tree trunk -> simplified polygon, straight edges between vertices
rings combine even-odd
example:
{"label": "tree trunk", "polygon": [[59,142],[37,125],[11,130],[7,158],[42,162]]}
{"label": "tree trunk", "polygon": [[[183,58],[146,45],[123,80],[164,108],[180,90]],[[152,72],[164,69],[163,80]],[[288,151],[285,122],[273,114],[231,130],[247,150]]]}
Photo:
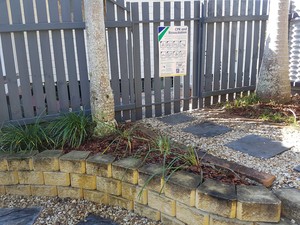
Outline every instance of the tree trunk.
{"label": "tree trunk", "polygon": [[288,40],[288,26],[289,0],[270,0],[270,13],[268,21],[266,36],[265,47],[263,56],[262,63],[257,81],[256,93],[263,101],[267,101],[271,100],[282,103],[289,102],[291,93],[291,88],[289,78],[289,63]]}
{"label": "tree trunk", "polygon": [[84,3],[87,37],[87,41],[89,64],[90,86],[91,109],[93,120],[96,124],[95,132],[95,136],[101,136],[106,135],[114,128],[115,118],[113,93],[110,84],[108,65],[105,31],[104,14],[104,7],[103,0],[85,0]]}

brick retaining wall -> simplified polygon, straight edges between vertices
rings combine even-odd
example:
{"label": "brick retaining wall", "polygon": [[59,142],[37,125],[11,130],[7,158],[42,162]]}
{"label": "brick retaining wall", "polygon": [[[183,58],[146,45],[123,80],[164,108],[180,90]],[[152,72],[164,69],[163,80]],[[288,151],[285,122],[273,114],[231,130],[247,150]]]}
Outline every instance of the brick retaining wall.
{"label": "brick retaining wall", "polygon": [[39,196],[54,196],[76,198],[82,198],[98,203],[121,206],[138,214],[154,220],[160,220],[167,225],[176,224],[227,225],[254,225],[258,222],[276,222],[280,221],[281,201],[266,188],[262,186],[237,186],[224,184],[210,179],[201,184],[201,176],[181,171],[174,173],[165,185],[160,176],[153,175],[162,169],[156,165],[142,165],[140,159],[128,158],[118,161],[112,156],[99,154],[89,157],[89,152],[73,151],[65,155],[59,150],[48,150],[41,153],[35,152],[25,154],[7,155],[0,155],[0,194],[30,195]]}

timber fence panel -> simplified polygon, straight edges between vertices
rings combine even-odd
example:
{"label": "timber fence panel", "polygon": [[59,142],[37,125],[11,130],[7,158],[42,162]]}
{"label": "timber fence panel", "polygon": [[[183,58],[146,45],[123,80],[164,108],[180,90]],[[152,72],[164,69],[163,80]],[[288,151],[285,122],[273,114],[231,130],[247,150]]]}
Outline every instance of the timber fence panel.
{"label": "timber fence panel", "polygon": [[[135,91],[135,95],[136,119],[138,120],[143,118],[142,103],[142,89],[141,68],[141,62],[140,41],[140,29],[139,25],[141,25],[137,22],[135,24],[134,22],[133,32],[133,40],[134,46],[133,44],[134,60],[134,77]],[[138,21],[139,21],[139,4],[136,2],[131,4],[131,14],[133,22]]]}
{"label": "timber fence panel", "polygon": [[[212,69],[213,63],[214,42],[215,30],[215,24],[210,22],[207,26],[206,51],[206,56],[205,73],[204,77],[205,81],[204,92],[212,92],[213,72],[213,67]],[[205,8],[207,17],[214,17],[214,12],[215,2],[213,1],[206,1],[205,4]],[[205,107],[210,106],[211,104],[211,97],[209,96],[205,98]]]}
{"label": "timber fence panel", "polygon": [[[52,36],[53,50],[55,66],[56,78],[56,87],[58,100],[59,104],[59,108],[60,112],[69,112],[69,98],[67,82],[66,75],[66,69],[64,64],[63,49],[63,42],[61,30],[53,30],[52,32]],[[60,23],[60,11],[58,7],[58,1],[53,0],[55,1],[48,1],[49,7],[50,23]]]}
{"label": "timber fence panel", "polygon": [[[158,34],[158,30],[159,22],[154,22],[153,25],[153,38],[154,58],[154,88],[155,98],[154,96],[155,102],[155,116],[158,117],[162,115],[162,107],[161,103],[162,99],[162,90],[161,92],[162,86],[162,81],[160,77],[159,76],[159,63],[158,40],[157,42]],[[160,20],[160,2],[154,2],[153,5],[153,20],[155,21]]]}
{"label": "timber fence panel", "polygon": [[[238,41],[239,39],[238,50],[238,60],[237,67],[236,86],[234,87],[239,88],[243,86],[243,77],[245,76],[244,71],[245,49],[245,25],[246,21],[240,21],[239,24]],[[247,1],[245,0],[241,0],[240,2],[240,6],[239,11],[240,9],[239,15],[241,16],[245,16],[246,14],[246,5]],[[237,93],[237,97],[239,94],[241,93]]]}
{"label": "timber fence panel", "polygon": [[[43,85],[43,77],[42,79],[40,60],[38,45],[38,40],[37,31],[29,31],[28,30],[27,35],[29,54],[30,65],[32,78],[33,94],[33,98],[34,104],[36,111],[36,115],[38,116],[42,116],[46,114],[45,95]],[[23,0],[25,19],[26,24],[35,24],[35,18],[33,0]]]}
{"label": "timber fence panel", "polygon": [[[4,63],[3,63],[5,70],[6,74],[5,79],[7,87],[7,91],[8,101],[11,119],[22,119],[22,113],[20,99],[20,95],[19,91],[17,73],[16,75],[15,60],[13,50],[12,38],[13,38],[12,34],[7,32],[1,34],[2,48],[4,59]],[[9,13],[10,6],[9,8],[6,1],[2,1],[1,4],[0,23],[6,25],[10,25],[9,17],[10,11]]]}
{"label": "timber fence panel", "polygon": [[[170,77],[165,77],[164,80],[164,114],[167,115],[171,114],[171,108],[172,110],[171,103],[171,96],[172,88],[171,90],[172,84],[172,78]],[[164,5],[164,15],[163,20],[170,21],[171,17],[171,2],[164,2],[163,7]],[[164,26],[170,26],[170,22],[164,22]],[[157,66],[159,66],[158,64]]]}
{"label": "timber fence panel", "polygon": [[[221,69],[221,56],[222,36],[222,22],[221,24],[220,22],[215,24],[215,28],[214,47],[214,62],[213,81],[213,90],[220,90]],[[215,16],[218,17],[222,16],[223,7],[222,0],[215,0]],[[218,103],[219,99],[219,96],[217,95],[215,96],[213,96],[213,104],[214,104]]]}
{"label": "timber fence panel", "polygon": [[[233,89],[235,88],[236,76],[236,60],[238,56],[238,51],[236,43],[237,41],[237,28],[238,22],[234,21],[235,22],[231,22],[230,37],[231,37],[230,46],[230,53],[229,72],[229,83],[228,87],[229,89]],[[232,16],[237,16],[238,14],[238,6],[239,6],[235,0],[231,0],[233,1],[233,9],[231,15]],[[229,101],[232,101],[234,99],[234,95],[233,93],[229,93],[228,98]]]}
{"label": "timber fence panel", "polygon": [[[143,72],[144,76],[144,90],[145,106],[146,104],[145,111],[145,117],[147,118],[152,117],[152,101],[151,74],[151,68],[150,47],[150,27],[148,22],[144,22],[146,23],[142,23],[143,29],[143,55],[144,61],[143,59],[144,64],[144,68]],[[147,2],[143,2],[142,5],[142,20],[145,21],[149,21],[149,3]]]}
{"label": "timber fence panel", "polygon": [[[114,100],[115,106],[120,106],[121,104],[120,97],[121,99],[120,87],[119,72],[118,53],[116,48],[117,44],[117,36],[116,32],[117,28],[115,27],[108,27],[107,36],[109,51],[109,56],[111,79],[111,84],[114,96]],[[114,5],[111,1],[107,1],[106,10],[106,17],[107,21],[115,21],[115,10]],[[121,111],[117,110],[115,114],[115,117],[117,121],[121,121]]]}
{"label": "timber fence panel", "polygon": [[[18,73],[20,81],[21,102],[21,106],[24,113],[24,115],[22,116],[29,118],[34,117],[33,101],[31,92],[31,88],[29,71],[29,67],[26,54],[25,37],[25,33],[23,32],[15,32],[14,35],[16,51],[17,63],[19,73]],[[12,10],[12,20],[13,24],[23,24],[22,17],[21,7],[20,2],[19,0],[11,0],[10,2]]]}
{"label": "timber fence panel", "polygon": [[[229,77],[228,66],[230,53],[229,49],[230,41],[230,22],[223,22],[223,43],[222,52],[221,77],[221,90],[225,90],[228,88],[229,82]],[[224,13],[223,16],[230,16],[230,10],[232,5],[232,1],[224,1],[224,6],[223,4],[224,9]],[[227,98],[226,94],[222,94],[224,95],[221,95],[221,102],[224,102],[228,99]]]}
{"label": "timber fence panel", "polygon": [[[79,76],[80,94],[81,104],[83,108],[83,110],[90,110],[90,87],[88,74],[87,63],[87,55],[85,45],[84,29],[76,29],[75,32],[76,42],[77,56],[78,70]],[[83,22],[82,7],[82,0],[74,0],[74,22]]]}
{"label": "timber fence panel", "polygon": [[2,65],[1,58],[0,59],[0,103],[1,101],[0,114],[1,122],[4,121],[9,121],[10,119],[8,105],[6,93],[5,88],[4,78],[2,69]]}
{"label": "timber fence panel", "polygon": [[[126,44],[127,46],[126,32],[126,28],[124,27],[119,27],[117,30],[118,36],[119,56],[120,69],[121,85],[121,105],[124,106],[129,105],[129,85],[128,66],[128,60],[127,49]],[[125,13],[124,9],[118,6],[117,7],[117,18],[118,22],[125,22]],[[129,120],[130,118],[130,111],[124,108],[123,113],[123,120]],[[124,0],[119,0],[118,3],[122,5],[124,5]]]}
{"label": "timber fence panel", "polygon": [[[183,99],[184,97],[183,106],[183,111],[189,110],[190,100],[190,90],[191,92],[190,83],[191,70],[193,63],[192,65],[191,58],[192,54],[190,45],[188,45],[187,60],[187,73],[183,78]],[[187,1],[185,2],[184,3],[184,18],[187,19],[184,23],[189,28],[188,33],[188,43],[191,43],[192,33],[192,29],[194,28],[190,25],[192,24],[190,20],[191,18],[191,2]],[[194,38],[193,41],[193,49],[196,49],[197,47],[197,43],[196,45]],[[198,59],[193,58],[194,62]],[[200,10],[200,8],[197,9]]]}
{"label": "timber fence panel", "polygon": [[[58,109],[57,105],[56,94],[54,79],[54,77],[50,48],[50,46],[49,31],[46,31],[42,30],[44,31],[39,31],[39,35],[41,47],[41,53],[44,79],[45,95],[45,100],[47,105],[46,110],[47,114],[51,114],[58,113]],[[47,8],[46,1],[44,0],[38,0],[40,1],[36,1],[36,6],[38,23],[47,23]]]}
{"label": "timber fence panel", "polygon": [[[176,113],[180,112],[181,108],[181,100],[180,102],[181,94],[181,77],[179,76],[175,76],[173,79],[173,89],[174,109],[174,113]],[[174,18],[175,20],[174,25],[176,26],[180,26],[181,24],[180,20],[181,18],[181,2],[174,2]],[[188,76],[188,74],[185,75]],[[186,63],[188,63],[187,61]]]}
{"label": "timber fence panel", "polygon": [[[74,41],[73,30],[64,30],[63,32],[64,36],[65,50],[67,64],[68,76],[68,82],[70,101],[72,109],[72,110],[76,111],[80,110],[80,102],[79,87],[79,83],[77,77],[76,63],[75,54]],[[73,5],[71,1],[68,1],[64,0],[66,1],[61,1],[61,8],[62,22],[73,22],[72,19],[73,13],[71,8]]]}

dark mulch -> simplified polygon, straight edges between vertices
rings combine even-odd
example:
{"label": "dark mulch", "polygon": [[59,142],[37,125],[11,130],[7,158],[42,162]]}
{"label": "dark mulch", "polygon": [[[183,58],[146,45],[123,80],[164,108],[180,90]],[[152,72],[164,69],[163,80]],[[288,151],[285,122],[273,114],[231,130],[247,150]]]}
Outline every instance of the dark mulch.
{"label": "dark mulch", "polygon": [[[120,159],[132,156],[142,158],[146,164],[153,163],[163,165],[164,159],[164,155],[157,150],[155,151],[150,151],[154,145],[153,139],[159,134],[143,127],[138,127],[132,132],[129,146],[127,139],[122,139],[118,133],[102,138],[91,138],[78,148],[76,149],[64,149],[64,153],[70,152],[72,150],[89,151],[93,154],[101,153],[114,155],[117,160]],[[240,185],[240,184],[247,185],[251,184],[246,180],[244,176],[239,175],[233,171],[222,168],[218,168],[213,165],[207,164],[203,164],[199,166],[185,166],[181,169],[198,174],[203,175],[203,179],[211,179],[218,180],[224,183]],[[176,144],[174,148],[171,149],[171,153],[167,154],[165,161],[167,165],[175,158],[186,153],[186,149],[178,144]],[[121,125],[120,130],[129,130],[135,125],[131,124]],[[180,159],[174,163],[173,167],[183,166],[186,163]]]}
{"label": "dark mulch", "polygon": [[234,107],[226,110],[226,113],[229,113],[230,115],[239,116],[252,119],[261,119],[263,115],[281,115],[282,119],[274,120],[270,120],[267,122],[274,122],[278,123],[287,122],[287,121],[283,119],[284,118],[290,117],[294,117],[294,113],[296,116],[297,121],[299,121],[300,115],[300,96],[298,95],[294,95],[289,103],[285,104],[265,103],[259,103],[254,105],[242,107]]}

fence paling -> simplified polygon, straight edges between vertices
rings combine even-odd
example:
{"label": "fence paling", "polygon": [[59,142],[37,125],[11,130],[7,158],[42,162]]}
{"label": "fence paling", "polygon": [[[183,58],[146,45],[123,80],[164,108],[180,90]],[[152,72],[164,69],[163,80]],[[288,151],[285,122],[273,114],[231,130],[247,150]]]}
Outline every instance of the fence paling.
{"label": "fence paling", "polygon": [[[34,116],[33,105],[29,75],[28,65],[26,55],[26,51],[24,33],[22,32],[15,32],[14,34],[14,38],[17,54],[17,62],[19,73],[19,77],[21,89],[21,96],[22,94],[21,103],[23,108],[24,116],[27,117],[32,117]],[[21,15],[21,9],[20,2],[16,1],[12,1],[11,4],[11,8],[13,8],[12,15],[12,20],[13,24],[17,23],[22,20]]]}
{"label": "fence paling", "polygon": [[[150,27],[148,23],[144,23],[146,24],[142,24],[143,28],[143,42],[144,50],[143,48],[144,62],[144,83],[145,103],[146,105],[150,105],[145,107],[145,117],[147,118],[152,117],[152,105],[151,107],[152,101],[152,94],[151,81],[151,68],[150,47]],[[149,3],[147,2],[143,2],[142,5],[142,20],[148,21],[149,19]]]}
{"label": "fence paling", "polygon": [[[59,111],[62,112],[68,112],[69,110],[69,100],[67,83],[65,74],[66,74],[65,70],[63,54],[63,50],[62,37],[60,30],[53,30],[52,33],[53,50],[55,66],[56,79],[57,79],[56,83],[58,100],[59,102]],[[53,23],[59,23],[60,21],[59,14],[58,5],[56,1],[48,1],[49,7],[50,22]]]}
{"label": "fence paling", "polygon": [[[155,99],[155,103],[161,102],[162,101],[161,94],[161,86],[162,86],[160,77],[159,76],[158,60],[158,44],[157,40],[158,32],[157,28],[159,25],[159,23],[155,22],[157,23],[153,23],[153,34],[154,58],[154,68],[154,87]],[[153,5],[153,19],[156,20],[160,20],[160,3],[158,2],[154,2]],[[158,104],[160,105],[155,105],[155,116],[157,116],[157,117],[162,115],[162,105]]]}

